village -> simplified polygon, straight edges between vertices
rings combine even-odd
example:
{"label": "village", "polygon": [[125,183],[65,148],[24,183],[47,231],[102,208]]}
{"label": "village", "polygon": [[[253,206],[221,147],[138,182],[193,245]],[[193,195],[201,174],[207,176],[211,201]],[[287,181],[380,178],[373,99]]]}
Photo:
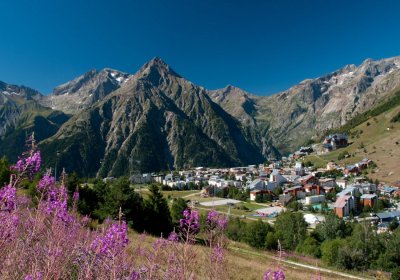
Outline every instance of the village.
{"label": "village", "polygon": [[[272,223],[279,213],[287,210],[303,212],[306,222],[312,227],[325,220],[325,214],[333,213],[340,218],[347,220],[367,221],[378,225],[379,231],[387,231],[391,222],[400,220],[400,182],[390,185],[373,181],[363,175],[363,171],[374,168],[375,164],[367,158],[351,165],[342,166],[330,161],[324,168],[316,168],[303,160],[305,156],[314,152],[312,147],[301,147],[298,151],[280,160],[272,160],[264,164],[225,168],[214,168],[198,167],[186,170],[181,170],[167,173],[137,174],[131,176],[131,183],[138,184],[158,183],[166,195],[170,191],[178,192],[185,191],[189,194],[184,197],[192,207],[204,210],[215,208],[220,212],[246,219],[260,219]],[[336,149],[347,146],[347,135],[331,135],[324,140],[323,147],[328,150]],[[104,181],[113,180],[113,178],[105,178]]]}

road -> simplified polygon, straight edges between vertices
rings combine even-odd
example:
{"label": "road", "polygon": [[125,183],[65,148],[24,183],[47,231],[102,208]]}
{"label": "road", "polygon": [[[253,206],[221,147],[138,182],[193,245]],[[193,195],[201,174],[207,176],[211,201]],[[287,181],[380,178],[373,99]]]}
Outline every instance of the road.
{"label": "road", "polygon": [[267,258],[287,264],[289,266],[295,266],[304,268],[316,271],[327,273],[343,277],[350,279],[359,279],[357,280],[374,279],[372,278],[367,278],[364,276],[362,277],[349,274],[329,269],[314,266],[300,263],[288,260],[280,259],[277,257],[248,250],[247,250],[232,246],[229,246],[229,249],[246,254],[250,255],[254,255],[262,257],[267,257]]}
{"label": "road", "polygon": [[201,195],[201,192],[199,192],[197,193],[188,194],[188,195],[182,197],[182,198],[186,198],[194,196]]}

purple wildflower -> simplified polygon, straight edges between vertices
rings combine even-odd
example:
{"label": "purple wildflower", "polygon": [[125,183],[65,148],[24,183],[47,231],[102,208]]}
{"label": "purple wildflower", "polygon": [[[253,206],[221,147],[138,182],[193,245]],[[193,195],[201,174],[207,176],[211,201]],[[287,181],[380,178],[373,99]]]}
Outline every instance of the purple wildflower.
{"label": "purple wildflower", "polygon": [[141,273],[136,271],[134,271],[130,274],[129,279],[130,280],[137,280],[141,279]]}
{"label": "purple wildflower", "polygon": [[214,264],[215,263],[221,264],[224,258],[224,251],[222,247],[217,246],[213,248],[212,247],[211,260]]}
{"label": "purple wildflower", "polygon": [[168,238],[168,240],[173,242],[177,242],[179,238],[178,234],[174,231],[175,232],[171,232]]}
{"label": "purple wildflower", "polygon": [[183,210],[184,219],[180,219],[180,226],[182,230],[188,233],[193,235],[197,234],[200,230],[199,216],[197,211],[192,210],[190,208]]}
{"label": "purple wildflower", "polygon": [[217,211],[213,209],[209,212],[207,217],[206,224],[207,225],[209,229],[218,229],[222,230],[222,231],[226,229],[228,222],[228,220],[226,216],[218,213]]}
{"label": "purple wildflower", "polygon": [[14,210],[16,206],[16,188],[10,184],[9,184],[0,189],[0,210],[6,211],[10,212]]}
{"label": "purple wildflower", "polygon": [[73,194],[73,201],[75,202],[79,201],[79,192],[77,191],[76,190]]}
{"label": "purple wildflower", "polygon": [[99,236],[91,243],[90,248],[97,254],[102,255],[110,257],[114,257],[122,252],[123,248],[128,244],[127,231],[127,226],[125,222],[123,222],[119,224],[116,223],[111,225],[103,236]]}
{"label": "purple wildflower", "polygon": [[168,244],[166,240],[162,238],[158,238],[154,243],[153,245],[153,249],[157,250],[158,249],[165,248]]}
{"label": "purple wildflower", "polygon": [[16,171],[20,173],[28,172],[30,177],[31,176],[32,176],[38,172],[39,172],[41,164],[41,156],[39,151],[34,152],[32,149],[29,156],[25,158],[20,158],[14,166],[11,166],[11,169]]}
{"label": "purple wildflower", "polygon": [[284,280],[285,278],[284,271],[280,268],[274,271],[273,271],[270,269],[265,272],[264,276],[264,280]]}
{"label": "purple wildflower", "polygon": [[29,275],[25,276],[25,278],[23,279],[28,280],[41,280],[43,275],[42,274],[41,272],[37,272],[33,275],[35,276]]}
{"label": "purple wildflower", "polygon": [[37,186],[37,190],[43,192],[48,190],[55,185],[55,178],[52,176],[48,174],[45,174],[41,179],[38,184]]}

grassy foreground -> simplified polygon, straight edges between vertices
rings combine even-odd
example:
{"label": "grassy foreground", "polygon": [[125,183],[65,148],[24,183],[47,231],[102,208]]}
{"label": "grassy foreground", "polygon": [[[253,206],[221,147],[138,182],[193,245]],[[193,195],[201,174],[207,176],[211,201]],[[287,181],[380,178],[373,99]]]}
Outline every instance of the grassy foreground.
{"label": "grassy foreground", "polygon": [[[229,279],[242,280],[253,280],[263,279],[263,276],[266,270],[270,268],[275,268],[279,265],[284,269],[286,279],[303,280],[317,279],[319,276],[323,279],[329,280],[350,279],[371,279],[373,278],[365,274],[359,275],[352,274],[355,278],[346,277],[346,276],[298,266],[294,264],[285,263],[284,261],[280,262],[270,253],[259,250],[256,250],[245,244],[231,241],[227,250],[226,253],[227,264]],[[142,246],[147,247],[151,247],[156,240],[156,238],[151,236],[142,237],[137,233],[130,230],[129,237],[131,241],[131,246],[135,246],[136,242],[141,242]],[[195,245],[198,253],[196,257],[204,259],[205,262],[208,261],[206,248],[199,245]],[[317,268],[320,264],[320,260],[310,259],[304,263]],[[206,279],[206,273],[203,268],[199,268],[198,273],[199,279]]]}

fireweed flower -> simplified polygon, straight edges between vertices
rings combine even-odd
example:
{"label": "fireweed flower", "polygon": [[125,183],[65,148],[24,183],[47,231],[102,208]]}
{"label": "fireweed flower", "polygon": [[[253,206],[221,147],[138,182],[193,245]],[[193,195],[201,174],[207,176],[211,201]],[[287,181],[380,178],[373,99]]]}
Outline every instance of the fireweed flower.
{"label": "fireweed flower", "polygon": [[23,279],[28,280],[41,280],[43,278],[43,274],[40,272],[36,272],[36,273],[32,275],[30,274],[24,277],[26,278]]}
{"label": "fireweed flower", "polygon": [[284,271],[280,268],[274,271],[270,269],[265,272],[263,280],[284,280],[285,278]]}
{"label": "fireweed flower", "polygon": [[213,210],[210,211],[207,216],[206,223],[207,227],[212,230],[213,229],[218,229],[222,230],[222,231],[226,229],[228,222],[228,220],[226,216],[218,213],[218,212],[213,209]]}
{"label": "fireweed flower", "polygon": [[173,242],[177,242],[179,238],[178,234],[174,231],[170,233],[168,239],[169,241]]}
{"label": "fireweed flower", "polygon": [[224,252],[223,248],[217,246],[213,248],[212,247],[211,260],[214,263],[221,264],[223,262],[224,258]]}
{"label": "fireweed flower", "polygon": [[6,211],[10,212],[14,210],[16,206],[16,188],[11,184],[9,184],[0,189],[0,210]]}
{"label": "fireweed flower", "polygon": [[37,151],[31,150],[29,156],[25,158],[20,157],[16,164],[13,166],[11,166],[11,169],[16,171],[20,173],[28,172],[28,175],[31,176],[39,172],[41,164],[41,156],[39,151]]}
{"label": "fireweed flower", "polygon": [[55,178],[52,176],[48,174],[45,174],[41,179],[38,184],[37,186],[37,190],[41,192],[47,191],[55,185]]}
{"label": "fireweed flower", "polygon": [[122,252],[127,245],[129,241],[127,237],[127,226],[124,220],[121,224],[115,223],[110,226],[107,230],[103,236],[99,236],[91,243],[90,248],[92,251],[99,255],[102,255],[108,257],[114,257]]}
{"label": "fireweed flower", "polygon": [[200,230],[200,225],[198,212],[190,209],[188,208],[183,211],[183,216],[186,218],[180,219],[180,226],[182,231],[188,234],[194,235],[198,233]]}
{"label": "fireweed flower", "polygon": [[79,201],[79,192],[77,191],[76,190],[73,194],[73,201],[75,202]]}
{"label": "fireweed flower", "polygon": [[13,240],[15,237],[17,233],[17,228],[19,224],[19,216],[16,214],[12,214],[4,212],[0,214],[0,240],[3,240],[8,242]]}

